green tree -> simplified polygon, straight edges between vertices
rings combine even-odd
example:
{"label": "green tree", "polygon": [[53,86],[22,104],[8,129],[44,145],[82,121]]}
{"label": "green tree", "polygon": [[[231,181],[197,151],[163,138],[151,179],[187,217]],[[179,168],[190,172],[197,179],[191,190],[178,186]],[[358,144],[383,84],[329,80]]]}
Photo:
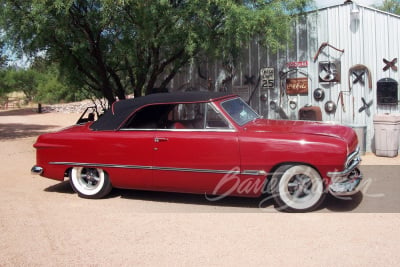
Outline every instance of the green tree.
{"label": "green tree", "polygon": [[7,58],[4,54],[3,49],[1,49],[3,46],[2,42],[0,41],[0,97],[7,93],[7,88],[5,82],[6,67],[7,63]]}
{"label": "green tree", "polygon": [[85,95],[73,85],[69,86],[67,82],[63,81],[59,73],[59,67],[56,63],[52,63],[38,57],[29,68],[25,69],[24,68],[10,67],[0,70],[0,95],[3,95],[7,93],[16,91],[23,92],[29,101],[35,100],[33,101],[48,103],[56,103],[62,101],[74,101],[83,99]]}
{"label": "green tree", "polygon": [[82,90],[78,90],[73,84],[71,85],[60,76],[58,63],[48,64],[44,65],[41,63],[40,65],[35,62],[32,67],[38,74],[37,78],[37,89],[35,97],[35,101],[45,103],[58,103],[63,101],[68,102],[81,100],[87,97],[84,95]]}
{"label": "green tree", "polygon": [[4,69],[0,68],[0,97],[4,96],[7,92],[8,94],[8,88],[5,80],[6,72]]}
{"label": "green tree", "polygon": [[[7,65],[8,58],[7,57],[5,52],[5,48],[4,41],[0,39],[0,70],[4,69]],[[0,29],[0,36],[2,35],[2,31]]]}
{"label": "green tree", "polygon": [[37,90],[38,78],[38,73],[33,70],[29,69],[28,70],[22,69],[10,68],[5,72],[4,79],[4,84],[7,92],[18,91],[22,91],[29,100],[32,100],[36,94]]}
{"label": "green tree", "polygon": [[400,1],[398,0],[384,0],[382,4],[383,5],[376,5],[375,7],[378,9],[395,14],[400,15]]}
{"label": "green tree", "polygon": [[7,65],[7,60],[8,62],[7,56],[0,54],[0,70],[4,69]]}
{"label": "green tree", "polygon": [[126,94],[133,91],[136,97],[150,92],[154,87],[165,88],[180,69],[192,59],[202,54],[234,64],[244,44],[255,36],[261,37],[260,42],[277,51],[287,41],[291,15],[301,12],[312,0],[242,0],[118,0],[62,0],[48,1],[0,0],[1,9],[0,28],[5,29],[4,39],[8,45],[19,51],[33,56],[39,53],[45,55],[50,61],[59,63],[60,73],[77,86],[89,88],[93,91],[100,93],[111,103],[117,98],[124,99]]}

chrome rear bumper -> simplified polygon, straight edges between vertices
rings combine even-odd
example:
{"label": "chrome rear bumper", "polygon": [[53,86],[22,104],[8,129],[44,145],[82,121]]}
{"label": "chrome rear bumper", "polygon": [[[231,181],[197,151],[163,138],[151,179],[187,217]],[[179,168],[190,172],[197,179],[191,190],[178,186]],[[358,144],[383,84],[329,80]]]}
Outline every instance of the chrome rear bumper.
{"label": "chrome rear bumper", "polygon": [[31,168],[31,174],[40,175],[43,173],[43,168],[39,166],[35,165]]}

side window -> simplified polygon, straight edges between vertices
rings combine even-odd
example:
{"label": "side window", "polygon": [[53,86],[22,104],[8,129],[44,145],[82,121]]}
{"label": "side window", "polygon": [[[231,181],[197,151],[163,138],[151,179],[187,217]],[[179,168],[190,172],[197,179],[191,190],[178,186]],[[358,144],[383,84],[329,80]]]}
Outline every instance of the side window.
{"label": "side window", "polygon": [[207,105],[206,124],[206,128],[212,129],[219,128],[225,129],[230,128],[229,124],[221,113],[214,108],[211,104],[209,104]]}
{"label": "side window", "polygon": [[148,106],[141,109],[136,112],[127,122],[122,128],[125,129],[157,129],[166,128],[167,119],[169,111],[175,106],[171,105],[151,105],[153,106]]}
{"label": "side window", "polygon": [[193,104],[178,104],[172,109],[168,115],[168,119],[167,128],[172,129],[204,129],[204,120],[205,118],[204,114],[205,108],[205,103],[195,103]]}
{"label": "side window", "polygon": [[145,129],[149,130],[154,129],[230,129],[230,125],[223,115],[209,103],[190,103],[186,104],[171,104],[153,105],[145,107],[135,112],[122,128],[125,129]]}

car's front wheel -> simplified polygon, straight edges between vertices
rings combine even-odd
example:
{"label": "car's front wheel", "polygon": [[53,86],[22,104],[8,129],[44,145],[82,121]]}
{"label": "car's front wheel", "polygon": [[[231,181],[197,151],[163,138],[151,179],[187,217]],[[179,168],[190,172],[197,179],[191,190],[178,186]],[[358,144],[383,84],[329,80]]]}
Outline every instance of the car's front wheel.
{"label": "car's front wheel", "polygon": [[70,172],[70,183],[74,191],[77,192],[80,197],[94,199],[101,198],[107,195],[111,191],[112,187],[109,179],[107,174],[102,169],[98,168],[74,167]]}
{"label": "car's front wheel", "polygon": [[304,212],[316,209],[323,201],[326,195],[324,191],[324,186],[323,181],[319,173],[313,168],[307,165],[286,165],[278,168],[270,180],[270,190],[277,205],[279,210],[294,212]]}

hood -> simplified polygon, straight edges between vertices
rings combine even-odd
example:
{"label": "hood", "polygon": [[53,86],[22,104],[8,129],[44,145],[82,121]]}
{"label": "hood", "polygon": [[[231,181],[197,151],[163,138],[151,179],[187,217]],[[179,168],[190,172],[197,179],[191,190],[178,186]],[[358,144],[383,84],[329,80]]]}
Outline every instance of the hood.
{"label": "hood", "polygon": [[262,132],[286,133],[293,134],[299,134],[327,136],[343,140],[348,144],[349,148],[354,149],[357,145],[357,138],[356,134],[352,128],[346,126],[327,123],[324,122],[306,121],[274,120],[263,119],[259,119],[245,125],[247,131]]}

